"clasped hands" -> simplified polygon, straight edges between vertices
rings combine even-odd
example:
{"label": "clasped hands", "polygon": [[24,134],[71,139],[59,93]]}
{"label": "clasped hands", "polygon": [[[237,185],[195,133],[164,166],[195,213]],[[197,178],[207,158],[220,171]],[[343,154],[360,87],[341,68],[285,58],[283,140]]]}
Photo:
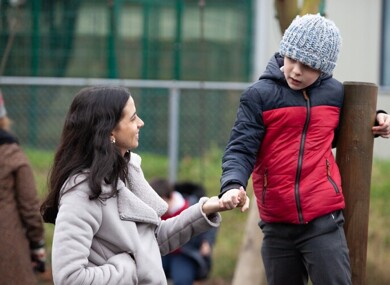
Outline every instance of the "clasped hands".
{"label": "clasped hands", "polygon": [[203,204],[202,208],[203,212],[207,215],[218,212],[230,210],[235,208],[240,207],[242,212],[246,211],[249,208],[250,200],[245,191],[243,187],[240,187],[240,189],[231,189],[224,193],[221,198],[214,196],[209,199]]}

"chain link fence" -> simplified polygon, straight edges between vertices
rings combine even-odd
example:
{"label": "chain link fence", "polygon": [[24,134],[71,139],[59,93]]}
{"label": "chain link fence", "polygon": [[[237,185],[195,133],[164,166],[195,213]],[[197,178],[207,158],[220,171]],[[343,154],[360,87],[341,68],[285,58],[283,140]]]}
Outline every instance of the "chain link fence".
{"label": "chain link fence", "polygon": [[120,84],[128,87],[134,97],[138,112],[146,126],[141,130],[139,151],[170,156],[170,163],[174,163],[186,156],[199,157],[212,148],[221,148],[225,146],[234,120],[240,94],[247,84],[227,82],[248,82],[252,74],[253,46],[254,0],[238,0],[234,1],[216,0],[67,0],[51,1],[0,0],[0,85],[9,115],[14,122],[14,131],[24,146],[39,149],[52,151],[57,146],[65,114],[75,94],[85,86],[96,84]]}
{"label": "chain link fence", "polygon": [[62,0],[58,1],[48,0],[33,1],[17,0],[1,0],[0,5],[0,54],[1,58],[0,75],[14,76],[65,77],[80,77],[171,80],[247,81],[251,74],[252,48],[253,5],[252,0],[227,1],[223,0],[102,0]]}
{"label": "chain link fence", "polygon": [[137,151],[169,156],[173,175],[175,171],[177,161],[187,156],[200,157],[212,148],[223,149],[227,142],[236,114],[240,95],[249,83],[180,81],[122,80],[70,78],[52,78],[0,77],[0,84],[9,116],[13,121],[13,131],[18,137],[22,145],[27,147],[45,150],[54,150],[59,142],[60,134],[66,113],[74,96],[81,88],[91,85],[97,85],[114,84],[128,87],[135,101],[138,113],[146,124],[140,133],[140,145]]}

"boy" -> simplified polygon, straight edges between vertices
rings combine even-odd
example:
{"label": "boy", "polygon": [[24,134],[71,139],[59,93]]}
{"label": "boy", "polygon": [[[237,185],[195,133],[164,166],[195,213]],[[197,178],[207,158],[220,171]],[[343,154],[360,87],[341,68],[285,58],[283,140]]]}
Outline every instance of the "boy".
{"label": "boy", "polygon": [[[239,202],[236,198],[240,187],[245,187],[251,174],[261,220],[259,225],[265,235],[262,245],[262,256],[269,285],[307,284],[309,275],[314,285],[351,284],[351,274],[348,250],[343,225],[344,198],[342,192],[340,174],[332,152],[332,148],[343,102],[343,84],[332,77],[341,45],[340,32],[333,22],[319,15],[305,15],[294,20],[286,31],[280,43],[279,52],[272,57],[263,75],[243,93],[230,139],[223,156],[221,184],[221,200],[226,206],[233,207]],[[376,116],[378,126],[373,127],[373,134],[385,137],[390,136],[390,117],[380,110]]]}

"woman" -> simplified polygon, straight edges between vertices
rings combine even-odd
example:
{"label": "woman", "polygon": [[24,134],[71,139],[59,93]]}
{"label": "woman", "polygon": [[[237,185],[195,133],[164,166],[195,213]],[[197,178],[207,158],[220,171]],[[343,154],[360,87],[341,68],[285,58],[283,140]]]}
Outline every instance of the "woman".
{"label": "woman", "polygon": [[0,90],[0,207],[0,281],[1,285],[21,284],[28,285],[37,284],[37,280],[33,270],[43,272],[45,267],[44,229],[42,219],[39,212],[39,202],[34,179],[33,172],[27,157],[23,151],[14,135],[10,131],[11,122],[7,115],[2,95]]}
{"label": "woman", "polygon": [[[141,157],[131,151],[138,146],[139,132],[145,123],[137,116],[135,104],[127,89],[119,87],[99,86],[82,89],[73,100],[66,118],[59,147],[55,155],[54,163],[49,179],[49,195],[40,208],[46,222],[55,223],[52,253],[52,266],[54,282],[58,284],[167,284],[161,262],[161,257],[185,243],[194,235],[219,226],[222,217],[216,212],[236,207],[246,201],[246,195],[232,201],[228,207],[221,207],[217,197],[202,198],[200,202],[173,219],[162,221],[160,217],[167,211],[167,205],[150,186],[145,179],[141,167]],[[241,210],[247,210],[247,202]]]}

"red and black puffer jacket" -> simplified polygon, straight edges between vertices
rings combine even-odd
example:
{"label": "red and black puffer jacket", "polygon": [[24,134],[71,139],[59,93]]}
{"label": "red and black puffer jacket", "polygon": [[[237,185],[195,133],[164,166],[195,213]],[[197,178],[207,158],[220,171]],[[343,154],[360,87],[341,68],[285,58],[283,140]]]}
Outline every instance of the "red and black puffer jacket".
{"label": "red and black puffer jacket", "polygon": [[341,187],[341,177],[332,152],[332,146],[339,123],[340,112],[343,102],[343,85],[331,76],[321,75],[319,79],[305,90],[292,90],[288,85],[280,68],[283,64],[283,59],[279,54],[275,54],[271,59],[264,74],[242,94],[235,124],[232,130],[230,140],[226,148],[222,161],[221,194],[240,185],[246,187],[248,179],[252,173],[253,186],[261,219],[265,222],[272,223],[276,222],[298,224],[303,224],[323,215],[339,209],[343,209],[345,205]]}

